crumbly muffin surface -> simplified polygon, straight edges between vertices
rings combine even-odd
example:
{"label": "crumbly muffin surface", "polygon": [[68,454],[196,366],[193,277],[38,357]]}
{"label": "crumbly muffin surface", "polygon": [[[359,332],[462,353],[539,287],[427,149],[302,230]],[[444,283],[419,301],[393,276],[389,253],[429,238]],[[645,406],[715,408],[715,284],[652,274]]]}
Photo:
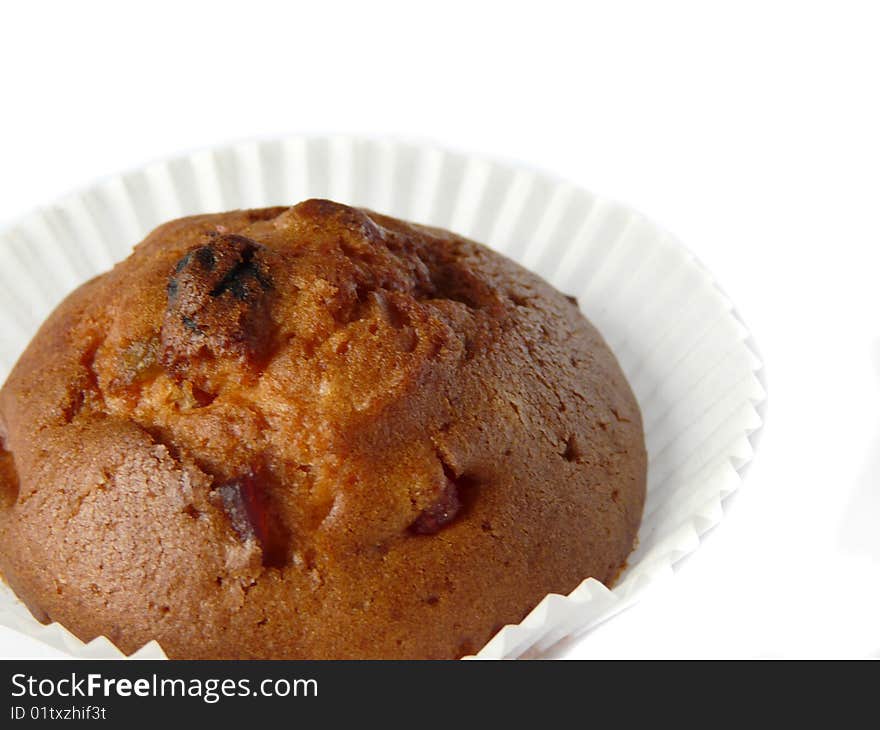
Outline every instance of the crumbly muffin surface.
{"label": "crumbly muffin surface", "polygon": [[0,392],[0,572],[39,618],[59,621],[85,640],[104,634],[126,652],[156,638],[171,658],[452,658],[478,650],[502,624],[519,621],[547,592],[568,592],[588,576],[612,582],[632,548],[645,499],[645,455],[639,409],[611,352],[571,299],[507,259],[467,239],[328,201],[308,200],[296,206],[200,216],[173,221],[158,228],[123,263],[72,293],[44,324]]}

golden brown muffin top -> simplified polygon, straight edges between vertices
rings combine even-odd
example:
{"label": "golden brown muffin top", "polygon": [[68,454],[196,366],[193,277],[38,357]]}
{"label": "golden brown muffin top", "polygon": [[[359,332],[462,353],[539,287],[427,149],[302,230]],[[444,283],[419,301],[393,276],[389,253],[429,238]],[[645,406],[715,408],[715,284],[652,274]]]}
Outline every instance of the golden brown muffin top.
{"label": "golden brown muffin top", "polygon": [[[325,200],[308,200],[294,207],[227,214],[219,224],[213,215],[182,219],[160,227],[136,248],[125,269],[139,272],[136,281],[112,271],[71,338],[84,343],[82,392],[72,392],[67,420],[98,412],[132,420],[185,460],[192,459],[219,484],[232,485],[221,493],[239,531],[255,531],[269,562],[283,562],[293,534],[299,541],[318,530],[378,543],[407,529],[432,531],[457,510],[459,499],[449,481],[458,470],[427,439],[395,441],[395,419],[423,419],[426,434],[430,425],[467,417],[450,397],[431,398],[419,411],[419,391],[454,387],[457,372],[478,352],[500,340],[510,314],[528,302],[532,282],[511,280],[507,271],[497,272],[482,247],[443,231],[418,227]],[[362,482],[369,473],[397,489],[389,491]],[[399,402],[408,404],[409,413],[389,414]]]}

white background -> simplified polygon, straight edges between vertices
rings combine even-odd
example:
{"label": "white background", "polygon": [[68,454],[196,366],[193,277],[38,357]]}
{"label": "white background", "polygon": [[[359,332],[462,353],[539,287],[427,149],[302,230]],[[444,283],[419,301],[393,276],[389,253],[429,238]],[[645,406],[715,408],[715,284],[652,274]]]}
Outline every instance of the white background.
{"label": "white background", "polygon": [[[5,2],[0,20],[0,224],[105,175],[192,149],[247,138],[304,132],[400,136],[536,166],[634,206],[676,234],[713,271],[753,333],[766,364],[770,404],[757,455],[739,494],[725,504],[726,519],[660,589],[569,648],[570,657],[719,657],[880,656],[880,316],[877,278],[880,272],[880,10],[876,4],[840,2],[535,2],[183,3]],[[57,653],[0,628],[0,657],[51,656]]]}

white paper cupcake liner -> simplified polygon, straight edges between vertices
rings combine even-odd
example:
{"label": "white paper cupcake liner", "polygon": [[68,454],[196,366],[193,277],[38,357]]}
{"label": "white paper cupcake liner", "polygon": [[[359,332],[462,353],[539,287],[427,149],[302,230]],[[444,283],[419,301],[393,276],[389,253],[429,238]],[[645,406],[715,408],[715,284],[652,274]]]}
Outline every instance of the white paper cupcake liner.
{"label": "white paper cupcake liner", "polygon": [[[33,213],[0,235],[5,264],[0,273],[0,380],[6,375],[45,317],[73,288],[122,259],[156,224],[188,214],[294,203],[310,197],[324,197],[451,230],[487,244],[532,269],[566,293],[576,296],[584,313],[603,333],[632,385],[643,413],[649,458],[648,495],[637,547],[613,591],[590,578],[567,596],[548,595],[520,624],[504,627],[477,655],[482,658],[537,656],[562,639],[587,631],[637,600],[653,584],[670,573],[675,562],[698,547],[701,535],[722,519],[721,501],[739,486],[743,467],[753,457],[750,437],[763,423],[757,408],[766,396],[757,375],[762,364],[749,344],[749,334],[707,271],[673,238],[634,211],[542,174],[430,147],[384,140],[292,137],[205,150],[114,177]],[[0,623],[76,657],[119,658],[122,653],[103,636],[86,645],[57,624],[41,626],[7,587],[0,588]],[[160,647],[152,641],[134,657],[164,657]]]}

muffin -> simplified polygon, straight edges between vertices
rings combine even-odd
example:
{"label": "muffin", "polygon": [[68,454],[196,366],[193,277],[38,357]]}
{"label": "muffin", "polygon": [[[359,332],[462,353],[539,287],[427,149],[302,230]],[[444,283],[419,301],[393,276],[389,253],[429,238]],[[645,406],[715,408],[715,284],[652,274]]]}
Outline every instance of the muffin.
{"label": "muffin", "polygon": [[321,199],[292,206],[190,217],[163,224],[138,245],[128,259],[71,293],[42,326],[0,391],[0,573],[38,619],[59,622],[86,642],[102,634],[127,653],[155,638],[171,659],[455,658],[476,652],[502,625],[520,621],[548,592],[566,593],[591,576],[610,586],[633,548],[645,496],[646,460],[640,411],[613,354],[572,298],[485,246],[445,232]]}

